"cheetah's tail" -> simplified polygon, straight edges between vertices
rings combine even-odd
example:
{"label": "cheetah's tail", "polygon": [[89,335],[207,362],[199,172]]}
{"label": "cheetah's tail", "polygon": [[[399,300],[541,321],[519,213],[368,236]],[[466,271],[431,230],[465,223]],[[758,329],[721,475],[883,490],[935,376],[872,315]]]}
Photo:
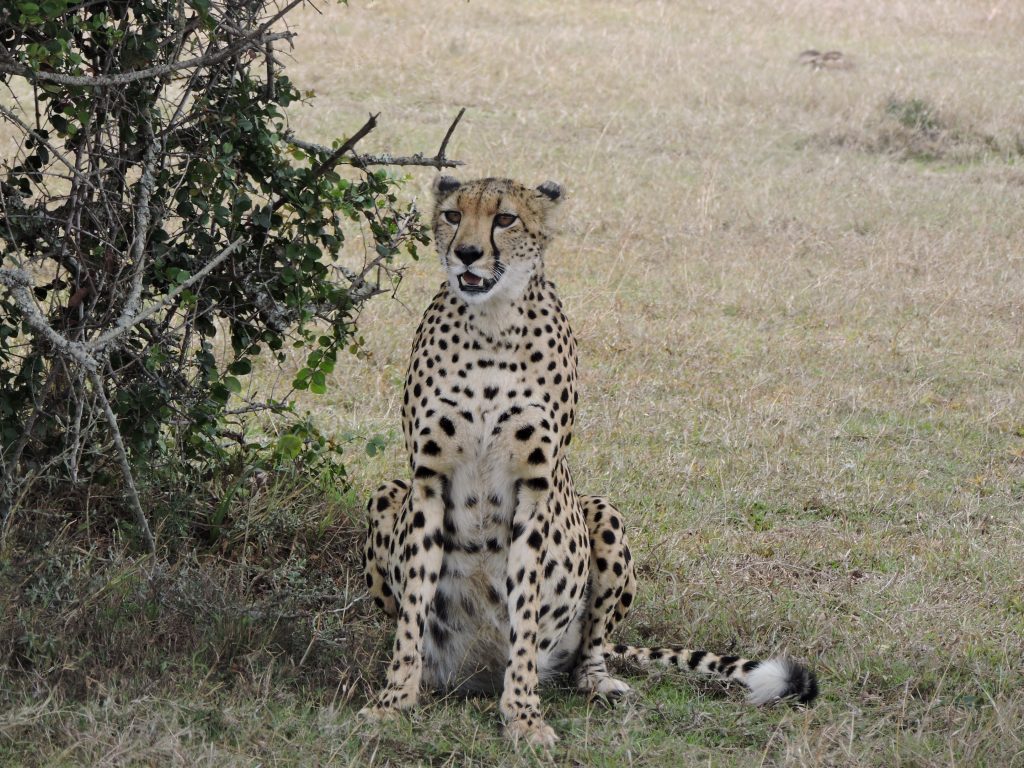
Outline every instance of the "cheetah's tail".
{"label": "cheetah's tail", "polygon": [[814,671],[785,657],[761,661],[745,659],[734,655],[717,655],[705,651],[685,649],[679,646],[656,648],[639,647],[621,644],[608,644],[603,647],[604,658],[618,658],[632,660],[646,666],[653,663],[741,682],[748,690],[748,700],[755,705],[769,704],[784,699],[794,699],[801,704],[810,704],[818,694],[818,685]]}

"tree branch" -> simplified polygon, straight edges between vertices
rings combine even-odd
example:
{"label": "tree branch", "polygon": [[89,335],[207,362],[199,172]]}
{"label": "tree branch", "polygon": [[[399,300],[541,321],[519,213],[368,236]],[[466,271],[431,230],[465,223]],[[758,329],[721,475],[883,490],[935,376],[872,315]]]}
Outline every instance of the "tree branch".
{"label": "tree branch", "polygon": [[153,133],[151,120],[147,119],[144,125],[146,142],[142,172],[138,185],[138,195],[136,203],[135,229],[130,251],[130,255],[133,265],[132,283],[119,320],[118,325],[137,314],[141,296],[146,257],[145,246],[151,221],[150,200],[155,182],[155,170],[157,159],[157,143]]}
{"label": "tree branch", "polygon": [[[338,148],[330,153],[329,157],[315,166],[305,183],[307,187],[336,166],[343,156],[350,151],[364,137],[376,127],[377,115],[371,114],[367,122]],[[279,197],[270,207],[271,212],[275,212],[288,202],[287,198]]]}
{"label": "tree branch", "polygon": [[[73,164],[59,151],[48,141],[26,124],[12,111],[0,104],[0,114],[9,121],[22,130],[24,134],[31,136],[33,140],[45,146],[49,151],[56,158],[72,172],[77,180],[86,184],[92,186],[88,179],[83,175],[77,167]],[[2,65],[0,65],[0,71],[2,71]]]}
{"label": "tree branch", "polygon": [[[380,154],[354,154],[352,164],[358,167],[383,166],[405,166],[444,167],[450,168],[465,165],[463,161],[446,159],[439,160],[436,156],[428,157],[421,153],[416,153],[412,155],[393,155],[388,153]],[[287,140],[296,147],[310,153],[325,154],[333,151],[330,147],[306,141],[290,136]]]}
{"label": "tree branch", "polygon": [[90,370],[89,377],[95,393],[104,412],[118,455],[119,462],[127,488],[129,500],[133,509],[137,523],[141,531],[148,549],[152,553],[156,552],[155,540],[143,510],[139,499],[125,448],[116,418],[105,392],[104,383],[98,372]]}
{"label": "tree branch", "polygon": [[[463,107],[447,130],[438,153],[429,158],[422,153],[417,153],[407,156],[385,153],[377,155],[352,153],[352,165],[362,168],[378,165],[383,166],[416,166],[433,167],[439,170],[446,167],[450,168],[465,165],[462,161],[448,159],[445,155],[447,145],[457,125],[466,111]],[[341,153],[323,145],[299,139],[290,133],[286,138],[293,145],[307,152],[319,155],[337,155],[340,159]]]}
{"label": "tree branch", "polygon": [[282,39],[292,39],[295,34],[291,32],[281,32],[265,35],[261,33],[234,43],[214,53],[179,62],[173,62],[140,70],[97,76],[80,76],[37,70],[10,60],[0,61],[0,73],[19,75],[32,82],[46,82],[69,86],[100,87],[125,85],[134,82],[161,76],[180,70],[208,66],[229,58],[248,48],[259,48],[270,42]]}
{"label": "tree branch", "polygon": [[104,348],[115,338],[158,312],[173,302],[175,298],[211,272],[240,247],[247,239],[243,236],[235,239],[194,275],[170,291],[158,302],[148,307],[132,317],[122,317],[113,328],[86,343],[83,347],[90,351]]}
{"label": "tree branch", "polygon": [[71,341],[53,329],[37,306],[29,290],[34,284],[29,273],[21,269],[0,269],[0,283],[8,287],[23,316],[24,320],[63,355],[76,361],[92,374],[98,370],[98,364],[83,344]]}
{"label": "tree branch", "polygon": [[436,157],[438,160],[438,171],[441,167],[441,162],[443,162],[445,158],[445,152],[449,141],[466,110],[463,106],[451,124],[443,139]]}

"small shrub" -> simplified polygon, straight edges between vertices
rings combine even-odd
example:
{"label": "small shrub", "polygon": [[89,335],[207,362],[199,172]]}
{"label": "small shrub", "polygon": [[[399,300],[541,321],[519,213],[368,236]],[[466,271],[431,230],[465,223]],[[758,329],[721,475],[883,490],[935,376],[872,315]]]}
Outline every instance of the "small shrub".
{"label": "small shrub", "polygon": [[935,137],[946,127],[935,106],[925,99],[916,97],[904,99],[892,95],[884,105],[884,113],[894,119],[903,127],[930,137]]}

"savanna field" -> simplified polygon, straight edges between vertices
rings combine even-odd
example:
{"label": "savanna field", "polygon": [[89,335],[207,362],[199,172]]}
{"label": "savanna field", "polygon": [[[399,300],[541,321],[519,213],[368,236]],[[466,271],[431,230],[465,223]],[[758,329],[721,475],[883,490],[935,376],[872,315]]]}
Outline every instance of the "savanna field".
{"label": "savanna field", "polygon": [[[405,474],[399,406],[408,350],[421,312],[443,277],[431,250],[407,268],[396,296],[373,301],[360,317],[361,352],[341,359],[324,394],[302,400],[326,431],[351,442],[346,466],[351,488],[271,478],[203,492],[224,495],[221,542],[141,561],[109,536],[65,528],[16,577],[6,570],[0,594],[16,658],[0,670],[0,763],[11,765],[125,765],[1024,766],[1024,54],[1024,6],[1013,2],[602,2],[354,1],[348,7],[324,2],[292,16],[296,47],[279,55],[298,87],[316,95],[289,112],[295,135],[317,143],[353,133],[373,111],[381,124],[360,150],[433,153],[459,108],[468,108],[447,149],[463,178],[500,174],[534,185],[552,178],[567,187],[559,234],[546,259],[580,343],[579,416],[570,454],[580,492],[608,495],[623,510],[638,566],[639,596],[617,639],[638,644],[676,643],[761,657],[784,652],[813,666],[822,697],[809,709],[749,707],[739,691],[670,672],[622,671],[636,694],[612,708],[555,685],[541,694],[546,717],[562,738],[550,753],[513,748],[502,736],[496,699],[425,698],[423,706],[392,724],[368,727],[354,716],[383,679],[393,627],[364,597],[359,550],[366,496],[382,481]],[[297,351],[293,368],[256,370],[247,386],[265,392],[288,386],[303,360]],[[166,519],[189,495],[152,487],[146,500],[154,520]],[[433,169],[398,169],[426,210]],[[799,60],[806,49],[842,51],[839,62]],[[357,264],[364,252],[354,236],[349,255]]]}

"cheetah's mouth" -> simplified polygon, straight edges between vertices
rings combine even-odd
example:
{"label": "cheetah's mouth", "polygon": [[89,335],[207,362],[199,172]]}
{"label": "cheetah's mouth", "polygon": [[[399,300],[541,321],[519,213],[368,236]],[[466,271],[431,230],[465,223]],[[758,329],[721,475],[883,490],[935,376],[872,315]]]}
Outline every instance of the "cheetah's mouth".
{"label": "cheetah's mouth", "polygon": [[483,278],[470,272],[466,272],[458,276],[459,287],[465,292],[469,294],[482,294],[491,290],[495,284],[497,280]]}

